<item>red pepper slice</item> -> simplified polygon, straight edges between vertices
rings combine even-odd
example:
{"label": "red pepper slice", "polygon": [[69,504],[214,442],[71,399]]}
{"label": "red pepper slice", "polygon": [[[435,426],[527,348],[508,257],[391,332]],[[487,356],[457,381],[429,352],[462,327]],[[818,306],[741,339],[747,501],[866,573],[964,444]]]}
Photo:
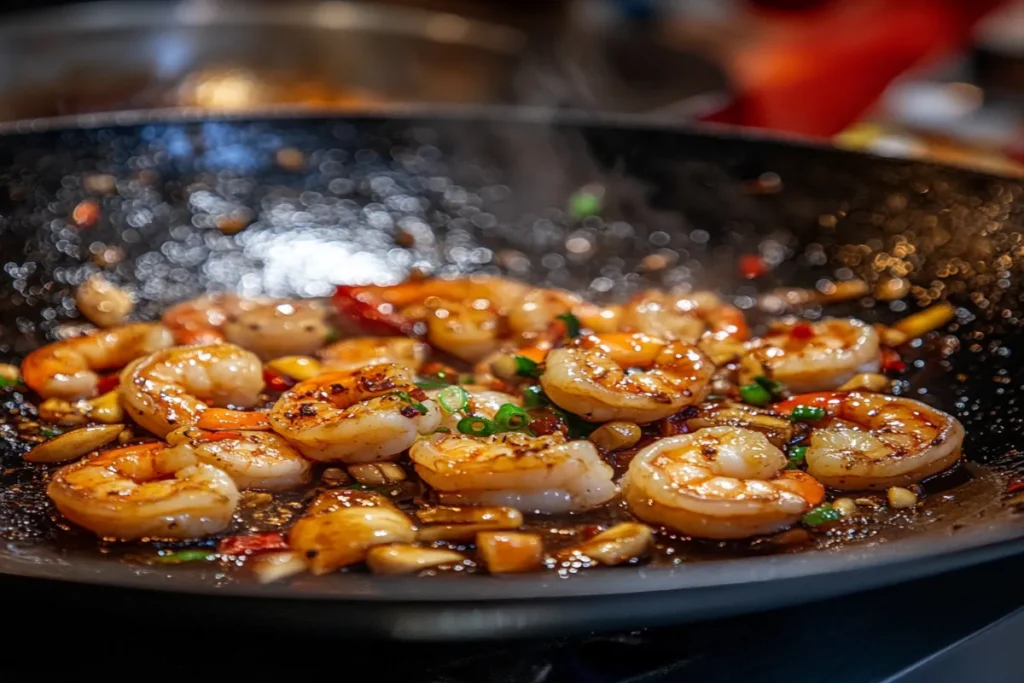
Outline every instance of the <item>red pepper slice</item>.
{"label": "red pepper slice", "polygon": [[263,379],[266,386],[273,391],[285,392],[297,383],[290,378],[284,376],[266,367],[263,372]]}
{"label": "red pepper slice", "polygon": [[99,394],[105,394],[116,389],[119,384],[119,373],[112,373],[100,376],[97,385],[97,390]]}
{"label": "red pepper slice", "polygon": [[777,414],[789,416],[797,406],[803,406],[823,408],[831,412],[835,405],[842,401],[846,392],[825,391],[804,394],[795,396],[786,400],[775,404],[773,408]]}
{"label": "red pepper slice", "polygon": [[261,553],[287,550],[289,546],[287,541],[280,532],[266,532],[257,534],[238,536],[231,536],[223,538],[218,545],[218,553],[226,555],[252,555]]}
{"label": "red pepper slice", "polygon": [[897,351],[889,347],[881,347],[881,368],[884,373],[903,373],[906,369],[906,364],[902,359]]}
{"label": "red pepper slice", "polygon": [[1009,484],[1006,490],[1006,493],[1014,493],[1018,491],[1024,490],[1024,480],[1020,480]]}
{"label": "red pepper slice", "polygon": [[797,323],[790,331],[790,336],[795,339],[804,340],[811,339],[814,335],[813,327],[808,323]]}
{"label": "red pepper slice", "polygon": [[369,333],[384,336],[400,335],[414,336],[414,322],[394,312],[390,306],[374,302],[370,294],[355,286],[338,286],[333,297],[333,301],[339,314],[351,320],[362,329]]}
{"label": "red pepper slice", "polygon": [[754,279],[764,276],[769,270],[768,265],[761,256],[753,254],[748,254],[740,257],[738,265],[739,274],[745,279]]}

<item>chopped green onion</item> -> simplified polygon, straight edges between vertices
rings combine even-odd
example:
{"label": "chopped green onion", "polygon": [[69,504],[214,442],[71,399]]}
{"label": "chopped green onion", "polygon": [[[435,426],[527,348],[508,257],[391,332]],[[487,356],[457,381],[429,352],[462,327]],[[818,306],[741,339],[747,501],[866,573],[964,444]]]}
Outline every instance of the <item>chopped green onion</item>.
{"label": "chopped green onion", "polygon": [[45,437],[49,438],[53,438],[62,434],[63,434],[63,430],[48,427],[44,427],[39,429],[39,434]]}
{"label": "chopped green onion", "polygon": [[494,422],[500,431],[517,431],[526,428],[530,421],[530,417],[522,408],[510,403],[505,403],[499,409],[495,415]]}
{"label": "chopped green onion", "polygon": [[774,398],[780,397],[785,391],[785,387],[782,383],[765,376],[758,376],[754,378],[755,383],[767,391]]}
{"label": "chopped green onion", "polygon": [[162,564],[178,564],[202,561],[207,561],[213,558],[215,552],[210,549],[190,549],[174,552],[169,554],[161,555],[155,558],[156,562]]}
{"label": "chopped green onion", "polygon": [[540,385],[527,386],[523,391],[523,404],[525,409],[530,410],[540,408],[551,404],[551,402]]}
{"label": "chopped green onion", "polygon": [[831,522],[837,521],[842,518],[842,513],[835,509],[830,503],[824,503],[806,513],[802,519],[803,523],[808,526],[814,527]]}
{"label": "chopped green onion", "polygon": [[602,208],[602,198],[601,194],[590,187],[585,187],[571,195],[569,203],[569,210],[573,217],[577,219],[598,215]]}
{"label": "chopped green onion", "polygon": [[536,362],[524,356],[515,355],[516,374],[522,377],[537,378],[543,374],[543,368]]}
{"label": "chopped green onion", "polygon": [[453,385],[441,390],[437,396],[438,401],[445,412],[452,414],[466,410],[469,404],[469,396],[465,389],[460,386]]}
{"label": "chopped green onion", "polygon": [[14,388],[21,385],[20,379],[14,379],[14,380],[2,377],[0,377],[0,389]]}
{"label": "chopped green onion", "polygon": [[807,448],[806,446],[797,446],[790,450],[788,458],[789,458],[789,462],[786,469],[795,469],[804,464]]}
{"label": "chopped green onion", "polygon": [[429,381],[419,381],[415,382],[416,386],[421,389],[427,390],[442,389],[451,386],[448,382],[431,380]]}
{"label": "chopped green onion", "polygon": [[325,338],[325,342],[332,343],[337,341],[342,337],[339,331],[335,329],[330,329],[327,334]]}
{"label": "chopped green onion", "polygon": [[563,321],[566,327],[568,338],[575,338],[580,335],[581,325],[579,318],[569,311],[561,315],[555,317],[560,320]]}
{"label": "chopped green onion", "polygon": [[811,422],[823,419],[827,414],[825,409],[820,407],[799,405],[795,407],[790,416],[792,420],[803,422]]}
{"label": "chopped green onion", "polygon": [[488,436],[494,434],[498,431],[496,425],[490,420],[486,418],[474,416],[470,416],[459,421],[457,428],[460,433],[473,436]]}
{"label": "chopped green onion", "polygon": [[397,396],[404,401],[408,403],[418,411],[421,415],[425,415],[429,412],[424,404],[414,399],[408,392],[402,391],[396,391],[390,393]]}
{"label": "chopped green onion", "polygon": [[772,399],[772,395],[765,388],[758,384],[747,385],[741,386],[739,390],[742,399],[745,403],[757,406],[764,406],[770,403]]}

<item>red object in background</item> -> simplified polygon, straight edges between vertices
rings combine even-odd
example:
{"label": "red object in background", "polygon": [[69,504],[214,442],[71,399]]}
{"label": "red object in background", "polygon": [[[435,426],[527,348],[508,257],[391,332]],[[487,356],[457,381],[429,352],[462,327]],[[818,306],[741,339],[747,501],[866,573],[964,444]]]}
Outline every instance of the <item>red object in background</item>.
{"label": "red object in background", "polygon": [[739,93],[729,106],[702,118],[706,121],[763,128],[815,137],[831,137],[849,126],[865,113],[896,77],[929,58],[960,48],[968,42],[975,23],[1006,0],[847,0],[822,4],[804,13],[780,15],[776,12],[765,12],[769,35],[738,54],[730,67]]}

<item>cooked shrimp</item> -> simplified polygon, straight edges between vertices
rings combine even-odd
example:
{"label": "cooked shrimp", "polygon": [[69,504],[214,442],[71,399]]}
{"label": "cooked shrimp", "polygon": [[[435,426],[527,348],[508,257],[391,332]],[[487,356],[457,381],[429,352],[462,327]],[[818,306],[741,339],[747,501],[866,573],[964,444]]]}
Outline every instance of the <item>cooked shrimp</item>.
{"label": "cooked shrimp", "polygon": [[340,461],[350,463],[370,462],[392,458],[408,448],[422,434],[433,432],[440,425],[441,415],[437,404],[416,387],[408,370],[397,365],[381,364],[350,372],[330,373],[302,382],[283,394],[270,411],[269,417],[273,429],[295,445],[306,457],[319,461]]}
{"label": "cooked shrimp", "polygon": [[406,368],[411,372],[417,371],[424,363],[429,352],[429,346],[416,340],[404,337],[360,337],[344,340],[334,343],[321,350],[318,354],[322,361],[322,369],[326,372],[352,371],[375,364],[395,364]]}
{"label": "cooked shrimp", "polygon": [[742,341],[749,339],[749,330],[743,314],[738,308],[726,303],[718,296],[709,292],[698,292],[681,295],[649,289],[635,297],[624,306],[620,322],[621,328],[671,340],[679,340],[696,344],[707,331],[713,339],[720,340],[728,339]]}
{"label": "cooked shrimp", "polygon": [[616,495],[612,468],[601,460],[594,445],[588,441],[567,441],[560,435],[533,437],[520,433],[504,433],[483,438],[454,434],[438,434],[414,444],[409,452],[418,474],[428,485],[437,490],[442,504],[507,506],[540,512],[557,513],[587,509],[601,505]]}
{"label": "cooked shrimp", "polygon": [[130,416],[140,425],[160,437],[179,427],[196,424],[210,403],[220,406],[246,408],[255,405],[263,388],[263,369],[259,359],[252,353],[234,345],[224,343],[167,349],[137,360],[122,371],[119,390],[122,403]]}
{"label": "cooked shrimp", "polygon": [[221,531],[229,525],[240,498],[237,486],[226,473],[210,465],[199,463],[192,453],[167,448],[162,444],[144,444],[101,453],[56,470],[46,490],[60,512],[69,520],[103,537],[124,540],[147,538],[196,538]]}
{"label": "cooked shrimp", "polygon": [[167,438],[174,448],[185,450],[199,462],[214,466],[228,474],[240,489],[259,489],[271,491],[286,489],[301,485],[310,481],[311,465],[302,455],[277,434],[263,431],[211,432],[192,427],[185,427],[170,433]]}
{"label": "cooked shrimp", "polygon": [[227,341],[253,351],[265,360],[291,355],[309,355],[321,347],[330,333],[324,308],[317,302],[290,299],[246,299],[233,294],[218,294],[205,296],[179,304],[167,310],[162,319],[164,324],[173,331],[179,344],[212,343]]}
{"label": "cooked shrimp", "polygon": [[858,374],[879,372],[881,353],[878,334],[872,326],[856,319],[836,319],[832,318],[810,323],[792,318],[775,324],[767,334],[752,343],[752,348],[742,364],[745,373],[751,375],[766,375],[784,384],[790,390],[797,393],[835,389]]}
{"label": "cooked shrimp", "polygon": [[171,332],[160,324],[140,323],[90,333],[84,336],[59,341],[40,348],[29,354],[22,363],[22,375],[26,384],[44,398],[55,398],[71,400],[96,397],[99,378],[95,371],[119,369],[139,357],[171,346],[174,342]]}
{"label": "cooked shrimp", "polygon": [[569,347],[554,350],[548,353],[540,381],[548,397],[558,406],[593,422],[624,420],[645,423],[668,417],[685,407],[699,403],[708,394],[714,367],[697,348],[681,341],[667,342],[641,334],[580,337]]}
{"label": "cooked shrimp", "polygon": [[633,514],[647,522],[664,525],[691,536],[720,539],[742,538],[775,532],[792,524],[824,499],[825,488],[810,476],[798,470],[784,470],[788,458],[761,433],[736,427],[711,427],[687,434],[662,439],[641,450],[632,461],[621,483],[626,501]]}
{"label": "cooked shrimp", "polygon": [[799,404],[826,408],[830,417],[819,425],[815,424],[805,456],[809,473],[830,487],[846,490],[879,489],[910,484],[943,471],[954,465],[960,457],[964,433],[961,423],[952,416],[913,399],[866,392],[827,392],[796,397],[778,406],[780,410],[790,410]]}

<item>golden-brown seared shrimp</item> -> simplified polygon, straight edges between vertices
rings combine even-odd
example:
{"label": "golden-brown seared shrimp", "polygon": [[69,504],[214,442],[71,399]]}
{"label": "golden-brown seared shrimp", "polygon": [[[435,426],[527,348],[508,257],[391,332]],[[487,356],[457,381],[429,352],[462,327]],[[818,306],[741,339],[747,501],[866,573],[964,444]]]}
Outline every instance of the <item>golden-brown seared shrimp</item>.
{"label": "golden-brown seared shrimp", "polygon": [[824,486],[800,470],[784,470],[788,458],[760,432],[734,427],[713,427],[660,440],[641,450],[632,461],[621,483],[625,499],[632,513],[646,522],[664,525],[691,536],[720,539],[742,538],[775,532],[795,522],[824,499]]}
{"label": "golden-brown seared shrimp", "polygon": [[535,437],[519,433],[505,433],[486,437],[476,437],[457,434],[438,434],[415,443],[409,451],[419,477],[437,491],[442,505],[498,505],[539,512],[556,513],[581,510],[599,506],[614,497],[617,491],[612,479],[613,471],[600,457],[590,441],[567,441],[559,434]]}
{"label": "golden-brown seared shrimp", "polygon": [[549,398],[560,407],[593,422],[624,420],[645,423],[668,417],[687,406],[697,404],[708,395],[714,367],[699,349],[683,341],[667,342],[640,334],[616,334],[577,338],[571,346],[548,352],[540,382]]}
{"label": "golden-brown seared shrimp", "polygon": [[961,423],[953,417],[916,400],[867,392],[824,392],[795,397],[776,407],[781,411],[791,411],[797,404],[825,408],[831,418],[814,426],[805,456],[808,472],[830,487],[846,490],[879,489],[910,484],[948,469],[960,459],[964,432]]}
{"label": "golden-brown seared shrimp", "polygon": [[171,346],[174,342],[171,332],[160,324],[140,323],[90,333],[84,336],[59,341],[35,350],[24,359],[21,370],[25,383],[42,397],[72,400],[96,396],[99,378],[95,371],[120,369],[136,358]]}
{"label": "golden-brown seared shrimp", "polygon": [[119,394],[126,411],[138,424],[161,437],[177,428],[196,424],[210,404],[240,408],[247,408],[255,405],[263,388],[263,369],[258,357],[246,350],[227,343],[166,349],[137,360],[123,370],[120,379]]}
{"label": "golden-brown seared shrimp", "polygon": [[147,538],[197,538],[221,531],[229,525],[239,500],[239,491],[231,477],[216,467],[198,462],[191,453],[168,448],[163,444],[143,444],[100,453],[56,470],[46,490],[60,512],[69,520],[103,537],[124,540]]}
{"label": "golden-brown seared shrimp", "polygon": [[429,353],[429,346],[416,340],[404,337],[357,337],[336,342],[321,350],[318,354],[322,361],[321,365],[323,372],[334,372],[353,371],[367,366],[379,364],[394,364],[406,368],[411,372],[417,371],[424,363]]}
{"label": "golden-brown seared shrimp", "polygon": [[228,474],[240,489],[259,489],[271,491],[281,490],[302,485],[310,480],[311,464],[283,438],[273,432],[261,431],[226,431],[212,432],[193,427],[185,427],[170,433],[167,438],[172,447],[186,451],[199,462],[214,466]]}
{"label": "golden-brown seared shrimp", "polygon": [[293,444],[308,458],[319,461],[339,461],[349,463],[370,462],[392,458],[408,448],[422,434],[433,432],[440,425],[441,415],[436,402],[428,398],[413,383],[411,373],[401,366],[382,364],[351,372],[328,373],[300,383],[282,395],[270,411],[269,418],[273,429]]}
{"label": "golden-brown seared shrimp", "polygon": [[766,375],[782,383],[791,391],[800,393],[836,389],[857,374],[878,372],[881,361],[880,338],[872,326],[853,318],[831,318],[812,323],[795,319],[789,319],[775,323],[767,334],[752,342],[750,351],[742,363],[744,373],[750,375]]}
{"label": "golden-brown seared shrimp", "polygon": [[321,348],[330,333],[325,310],[318,302],[290,299],[246,299],[233,294],[207,295],[179,304],[167,310],[162,322],[172,330],[179,344],[212,343],[226,341],[251,350],[265,360],[291,355],[308,355]]}
{"label": "golden-brown seared shrimp", "polygon": [[685,294],[677,294],[655,290],[649,290],[639,294],[624,306],[620,321],[621,328],[671,340],[680,340],[695,344],[708,332],[713,339],[744,341],[749,338],[749,329],[741,311],[711,292],[697,292]]}

